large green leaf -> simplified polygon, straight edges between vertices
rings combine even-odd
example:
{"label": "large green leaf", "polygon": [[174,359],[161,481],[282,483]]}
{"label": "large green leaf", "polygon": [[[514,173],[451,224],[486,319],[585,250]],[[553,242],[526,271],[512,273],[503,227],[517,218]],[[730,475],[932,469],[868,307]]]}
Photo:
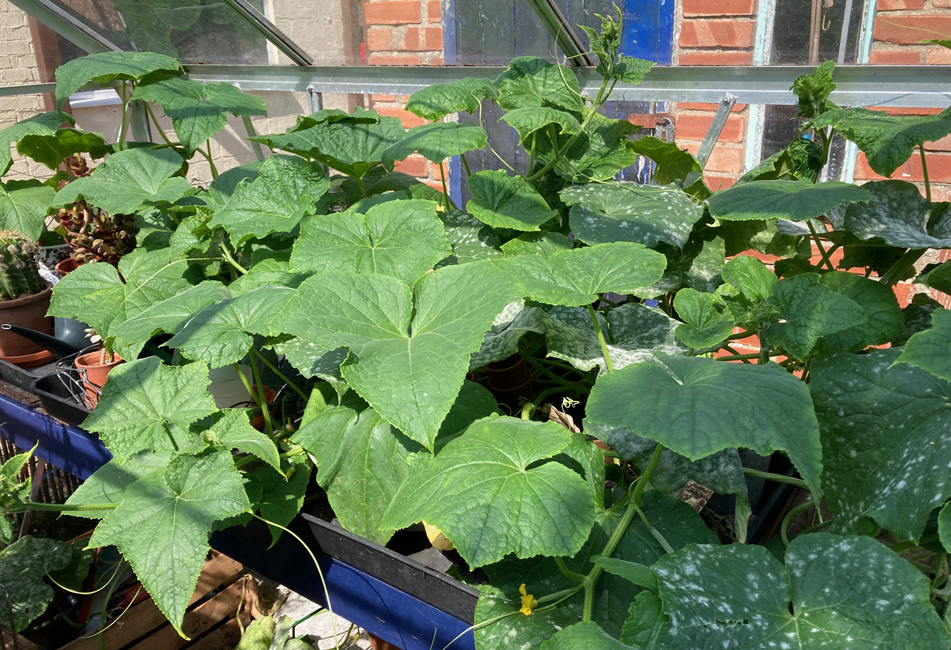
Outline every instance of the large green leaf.
{"label": "large green leaf", "polygon": [[187,179],[173,175],[181,168],[183,161],[179,154],[169,149],[156,150],[137,148],[117,152],[97,167],[91,175],[73,180],[57,193],[54,201],[54,205],[67,205],[82,197],[90,204],[114,214],[130,214],[147,202],[177,201],[192,189]]}
{"label": "large green leaf", "polygon": [[679,290],[674,299],[674,308],[685,324],[676,329],[676,337],[690,348],[699,349],[710,347],[722,342],[732,333],[734,321],[714,294],[699,292],[690,287]]}
{"label": "large green leaf", "polygon": [[78,130],[71,128],[61,128],[50,134],[39,134],[33,133],[25,135],[17,142],[17,151],[50,168],[57,171],[65,159],[74,154],[90,152],[106,145],[102,134]]}
{"label": "large green leaf", "polygon": [[671,622],[654,648],[712,650],[731,648],[812,648],[885,650],[895,648],[914,650],[944,650],[950,641],[928,599],[928,579],[909,563],[873,539],[862,537],[838,537],[822,533],[797,537],[786,550],[785,567],[763,547],[736,544],[722,547],[691,546],[660,559],[654,569],[660,579],[660,597]]}
{"label": "large green leaf", "polygon": [[376,116],[375,121],[323,121],[301,130],[292,130],[284,134],[275,134],[251,137],[252,141],[261,142],[273,148],[298,154],[318,161],[346,175],[361,179],[382,161],[382,152],[393,144],[403,139],[405,132],[401,122],[396,118]]}
{"label": "large green leaf", "polygon": [[55,96],[57,107],[61,108],[68,98],[91,80],[104,85],[114,80],[131,81],[139,81],[151,73],[160,72],[171,74],[182,74],[183,69],[179,61],[171,57],[151,52],[106,52],[92,54],[68,62],[57,68]]}
{"label": "large green leaf", "polygon": [[515,257],[523,255],[533,255],[537,254],[545,257],[549,257],[556,252],[573,249],[573,242],[566,236],[556,232],[543,231],[525,233],[514,239],[510,240],[500,247],[506,257]]}
{"label": "large green leaf", "polygon": [[252,181],[260,175],[260,169],[264,162],[256,160],[227,170],[219,174],[217,178],[213,179],[209,185],[207,198],[209,204],[218,207],[223,206],[234,193],[241,181],[245,179]]}
{"label": "large green leaf", "polygon": [[432,162],[439,163],[452,156],[484,148],[487,143],[486,131],[474,123],[450,123],[438,122],[415,127],[405,133],[405,137],[386,148],[381,155],[383,165],[390,170],[396,161],[403,160],[416,152]]}
{"label": "large green leaf", "polygon": [[500,246],[501,238],[493,229],[467,213],[457,210],[451,210],[447,212],[439,212],[439,216],[443,223],[446,236],[453,250],[453,255],[445,260],[440,264],[464,264],[474,261],[491,259],[503,256]]}
{"label": "large green leaf", "polygon": [[[640,128],[626,120],[615,120],[596,113],[590,119],[583,132],[578,136],[562,134],[557,137],[558,159],[553,169],[559,175],[576,183],[612,180],[621,170],[635,163],[638,155],[632,150],[633,143],[626,137],[637,132]],[[551,163],[556,156],[551,139],[540,137],[542,132],[537,132],[529,146],[534,146],[537,160],[545,164]],[[568,148],[568,140],[574,140],[573,144]]]}
{"label": "large green leaf", "polygon": [[217,414],[202,433],[203,439],[208,443],[229,450],[236,449],[254,456],[270,465],[276,470],[280,470],[280,461],[278,449],[273,440],[252,426],[249,419],[248,411],[244,409],[224,409]]}
{"label": "large green leaf", "polygon": [[483,99],[495,99],[496,92],[491,80],[480,78],[473,78],[469,77],[446,83],[433,84],[412,94],[406,103],[405,109],[418,116],[433,121],[440,120],[450,114],[461,112],[477,113]]}
{"label": "large green leaf", "polygon": [[587,650],[630,650],[630,646],[610,636],[596,623],[592,621],[587,621],[574,624],[559,631],[540,646],[540,650],[576,650],[580,648]]}
{"label": "large green leaf", "polygon": [[582,477],[558,462],[536,463],[549,459],[567,447],[573,434],[554,423],[539,423],[504,417],[490,417],[476,422],[460,437],[447,444],[437,456],[416,466],[384,515],[382,526],[397,530],[422,520],[439,527],[472,568],[500,560],[509,552],[525,559],[537,555],[572,556],[582,547],[594,522],[594,500]]}
{"label": "large green leaf", "polygon": [[267,115],[264,98],[243,92],[231,84],[223,83],[206,84],[196,81],[179,77],[169,77],[138,86],[133,93],[132,98],[155,103],[161,106],[171,121],[176,134],[188,153],[192,154],[207,140],[226,126],[228,113],[237,116]]}
{"label": "large green leaf", "polygon": [[[168,465],[171,458],[171,451],[164,451],[156,453],[145,451],[132,456],[121,463],[115,457],[98,469],[84,481],[67,500],[67,506],[111,505],[119,503],[126,488],[135,481]],[[109,510],[71,510],[69,515],[100,520]]]}
{"label": "large green leaf", "polygon": [[99,434],[115,458],[122,462],[141,450],[164,451],[196,451],[202,448],[200,439],[187,430],[190,424],[217,411],[211,394],[205,390],[210,383],[207,366],[201,362],[179,367],[164,366],[156,356],[143,359],[124,363],[112,370],[102,392],[99,404],[83,423],[85,429]]}
{"label": "large green leaf", "polygon": [[7,231],[16,231],[35,241],[39,238],[44,229],[45,219],[47,213],[56,193],[51,187],[45,185],[33,184],[17,187],[17,183],[12,182],[5,185],[0,182],[0,229]]}
{"label": "large green leaf", "polygon": [[[833,291],[818,274],[807,273],[780,280],[776,285],[770,301],[778,310],[779,322],[770,324],[764,332],[769,343],[785,350],[789,355],[801,360],[810,355],[820,337],[847,331],[843,336],[849,339],[868,328],[865,309],[845,294]],[[833,338],[830,345],[836,343]]]}
{"label": "large green leaf", "polygon": [[[680,324],[659,310],[647,307],[638,303],[626,303],[607,312],[606,316],[596,313],[604,336],[613,367],[619,369],[635,363],[654,359],[652,352],[658,351],[674,355],[685,354],[687,350],[674,335]],[[597,367],[604,373],[605,365],[603,354],[590,315],[584,307],[555,307],[544,313],[543,320],[546,344],[549,356],[562,359],[585,372]]]}
{"label": "large green leaf", "polygon": [[664,256],[635,243],[618,242],[558,252],[547,258],[539,256],[521,256],[507,259],[497,264],[521,282],[527,295],[536,301],[554,305],[578,306],[589,304],[599,299],[599,294],[609,292],[627,294],[657,282],[662,277],[665,264]]}
{"label": "large green leaf", "polygon": [[346,348],[340,348],[330,349],[307,340],[295,337],[290,340],[273,345],[276,353],[285,355],[286,360],[306,378],[317,377],[331,384],[340,397],[347,391],[349,387],[341,375],[340,366],[347,358],[348,352]]}
{"label": "large green leaf", "polygon": [[861,239],[866,240],[878,237],[890,245],[905,248],[951,248],[951,218],[946,214],[936,223],[930,223],[933,205],[923,198],[917,186],[904,181],[889,180],[866,183],[863,187],[870,192],[871,198],[867,204],[852,204],[845,210],[844,227]]}
{"label": "large green leaf", "polygon": [[840,204],[848,202],[865,202],[869,200],[869,193],[861,187],[847,183],[832,181],[816,184],[805,181],[770,180],[741,184],[714,194],[708,202],[710,212],[713,217],[726,220],[745,220],[786,219],[794,221],[813,219],[823,215]]}
{"label": "large green leaf", "polygon": [[72,550],[64,543],[53,539],[35,538],[27,534],[0,552],[0,584],[4,595],[0,602],[0,616],[3,620],[3,629],[17,633],[23,631],[34,620],[43,614],[54,596],[53,588],[45,580],[47,573],[67,568],[72,556]]}
{"label": "large green leaf", "polygon": [[317,483],[326,490],[331,507],[343,527],[365,538],[385,544],[395,530],[380,528],[381,518],[409,472],[407,460],[411,454],[420,451],[421,447],[394,428],[372,409],[358,410],[342,406],[325,410],[295,434],[292,440],[319,459]]}
{"label": "large green leaf", "polygon": [[682,149],[674,142],[665,142],[653,136],[647,136],[634,141],[632,148],[634,152],[647,157],[657,164],[653,174],[653,180],[659,185],[668,185],[676,181],[684,182],[691,173],[701,174],[703,169],[698,159],[689,152]]}
{"label": "large green leaf", "polygon": [[951,381],[951,330],[951,311],[944,309],[936,309],[932,315],[932,328],[915,334],[907,341],[897,363],[907,363],[922,369],[935,376],[946,381]]}
{"label": "large green leaf", "polygon": [[551,126],[559,129],[554,133],[576,134],[581,132],[581,125],[572,113],[549,107],[527,107],[513,110],[504,114],[500,119],[516,130],[523,144],[535,131]]}
{"label": "large green leaf", "polygon": [[634,295],[640,298],[655,298],[671,291],[675,291],[686,286],[705,292],[713,292],[720,283],[720,274],[725,262],[725,244],[722,238],[716,237],[708,241],[689,240],[682,251],[669,247],[663,248],[668,264],[660,281],[636,291]]}
{"label": "large green leaf", "polygon": [[820,337],[816,350],[819,355],[837,351],[858,352],[871,345],[880,345],[890,342],[904,330],[904,322],[897,298],[892,287],[863,277],[857,274],[838,271],[824,274],[820,283],[834,292],[845,296],[860,306],[865,313],[867,322]]}
{"label": "large green leaf", "polygon": [[468,184],[473,197],[467,204],[467,210],[480,221],[497,228],[508,228],[523,231],[537,231],[542,224],[557,216],[558,212],[549,208],[543,197],[521,176],[510,176],[503,170],[478,172],[469,177]]}
{"label": "large green leaf", "polygon": [[240,474],[235,469],[230,451],[217,451],[194,456],[185,454],[174,457],[167,468],[148,474],[129,485],[119,506],[104,517],[90,539],[90,545],[96,547],[116,545],[157,606],[181,635],[182,620],[209,550],[208,541],[214,522],[250,511],[250,506]]}
{"label": "large green leaf", "polygon": [[237,245],[253,237],[262,238],[274,232],[283,233],[291,232],[304,216],[315,213],[316,207],[315,202],[326,193],[330,183],[321,165],[293,156],[271,156],[260,168],[258,177],[252,181],[240,183],[225,205],[214,214],[208,226],[222,226],[231,236]]}
{"label": "large green leaf", "polygon": [[516,57],[510,61],[508,69],[500,75],[496,81],[499,106],[507,111],[522,108],[541,107],[547,105],[555,105],[565,109],[579,111],[582,107],[580,88],[575,74],[568,67],[552,64],[542,58],[534,57]]}
{"label": "large green leaf", "polygon": [[113,339],[113,349],[124,358],[129,359],[137,358],[145,343],[154,336],[162,332],[176,334],[194,315],[219,302],[229,298],[228,290],[219,281],[207,281],[158,302],[145,310],[120,323],[114,328],[110,328],[110,334]]}
{"label": "large green leaf", "polygon": [[870,166],[875,172],[884,176],[890,176],[909,159],[915,148],[923,143],[937,141],[951,133],[951,108],[935,115],[923,116],[899,116],[889,115],[884,111],[874,111],[863,108],[829,110],[812,122],[816,129],[832,126],[845,138],[854,142],[866,155]]}
{"label": "large green leaf", "polygon": [[197,314],[164,346],[179,349],[186,358],[205,361],[212,369],[238,362],[248,354],[255,334],[267,335],[271,333],[271,325],[278,313],[296,294],[295,290],[285,287],[263,286],[232,299],[220,301]]}
{"label": "large green leaf", "polygon": [[32,135],[48,137],[55,135],[59,127],[65,123],[73,124],[74,120],[70,115],[57,111],[50,111],[22,120],[0,130],[0,177],[6,174],[13,162],[12,157],[11,146],[27,136]]}
{"label": "large green leaf", "polygon": [[633,434],[653,439],[689,459],[696,460],[731,447],[747,447],[762,455],[784,450],[814,492],[818,492],[822,464],[818,425],[807,386],[775,364],[759,365],[725,363],[699,357],[678,357],[656,354],[660,363],[638,363],[603,376],[591,391],[586,411],[587,419],[602,425],[627,427]]}
{"label": "large green leaf", "polygon": [[663,611],[659,596],[652,592],[642,591],[637,596],[629,611],[629,617],[623,626],[620,638],[623,642],[639,650],[654,650],[657,646],[658,639],[663,635],[670,619]]}
{"label": "large green leaf", "polygon": [[118,269],[106,263],[84,264],[61,280],[54,289],[49,314],[56,317],[80,319],[92,326],[107,342],[113,335],[113,329],[128,319],[188,289],[190,285],[183,277],[188,263],[182,259],[172,259],[169,248],[152,251],[138,249],[120,259]]}
{"label": "large green leaf", "polygon": [[536,306],[527,306],[524,300],[519,300],[507,305],[494,321],[491,328],[485,333],[481,348],[470,357],[470,369],[474,370],[482,367],[490,363],[504,360],[515,354],[518,349],[519,342],[527,333],[545,333],[545,328],[542,311]]}
{"label": "large green leaf", "polygon": [[640,243],[653,248],[660,240],[682,249],[694,225],[703,215],[703,208],[692,201],[681,189],[674,187],[652,187],[630,182],[607,182],[595,184],[573,186],[562,191],[560,195],[563,201],[571,207],[569,219],[575,236],[586,243],[591,244],[625,241]]}
{"label": "large green leaf", "polygon": [[841,353],[819,359],[813,364],[810,385],[822,433],[825,497],[835,517],[834,528],[842,531],[863,530],[857,526],[866,517],[903,539],[919,539],[931,511],[951,496],[947,470],[951,459],[951,413],[947,406],[951,396],[951,384],[918,368],[904,363],[894,365],[902,351],[890,348],[859,355]]}
{"label": "large green leaf", "polygon": [[418,200],[401,200],[374,205],[363,214],[350,210],[345,213],[310,217],[301,224],[301,234],[295,243],[291,258],[291,266],[294,270],[319,272],[344,271],[356,273],[392,275],[411,285],[429,269],[453,252],[446,237],[444,226],[437,215],[436,204],[430,201]]}
{"label": "large green leaf", "polygon": [[445,267],[424,276],[412,290],[398,279],[380,275],[365,276],[341,273],[318,274],[303,283],[281,317],[281,327],[287,332],[330,348],[347,347],[353,352],[342,368],[343,377],[378,413],[412,439],[431,449],[440,424],[453,404],[468,368],[469,355],[479,350],[484,334],[505,306],[522,295],[517,282],[485,261]]}
{"label": "large green leaf", "polygon": [[915,282],[924,284],[929,287],[947,294],[951,294],[951,261],[946,261],[928,270],[916,279]]}

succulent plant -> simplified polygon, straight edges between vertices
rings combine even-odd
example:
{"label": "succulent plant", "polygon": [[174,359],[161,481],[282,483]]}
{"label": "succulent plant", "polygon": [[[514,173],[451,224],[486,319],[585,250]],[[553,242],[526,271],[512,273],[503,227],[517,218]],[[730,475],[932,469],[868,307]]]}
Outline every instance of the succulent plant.
{"label": "succulent plant", "polygon": [[[67,207],[60,209],[57,217],[66,232],[65,238],[70,247],[72,258],[81,263],[99,261],[117,265],[121,257],[133,250],[136,243],[134,233],[136,227],[134,215],[110,214],[80,200]],[[92,172],[82,156],[78,154],[66,160],[71,173],[76,177],[87,176]]]}
{"label": "succulent plant", "polygon": [[0,300],[11,300],[24,297],[38,293],[46,288],[46,283],[39,274],[38,265],[39,246],[17,232],[11,231],[0,231]]}

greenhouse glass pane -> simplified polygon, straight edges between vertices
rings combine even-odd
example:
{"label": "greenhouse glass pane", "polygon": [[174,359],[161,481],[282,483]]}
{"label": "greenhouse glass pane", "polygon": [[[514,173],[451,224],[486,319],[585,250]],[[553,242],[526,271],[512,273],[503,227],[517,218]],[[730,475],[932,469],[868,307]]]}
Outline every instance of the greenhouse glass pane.
{"label": "greenhouse glass pane", "polygon": [[[184,63],[231,64],[269,64],[266,40],[244,17],[220,0],[52,0],[59,6],[92,27],[109,40],[125,50],[152,51],[180,58]],[[252,0],[251,4],[263,11],[262,0]]]}

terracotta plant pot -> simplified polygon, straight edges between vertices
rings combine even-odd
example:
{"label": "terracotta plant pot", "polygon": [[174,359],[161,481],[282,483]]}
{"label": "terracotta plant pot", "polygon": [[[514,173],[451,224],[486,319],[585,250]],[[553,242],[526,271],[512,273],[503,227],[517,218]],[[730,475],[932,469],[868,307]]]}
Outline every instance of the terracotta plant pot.
{"label": "terracotta plant pot", "polygon": [[113,362],[100,363],[102,350],[98,350],[76,357],[74,363],[80,374],[80,378],[85,390],[85,400],[87,408],[94,408],[98,403],[100,394],[110,371],[124,361],[119,355],[113,355]]}
{"label": "terracotta plant pot", "polygon": [[[255,408],[256,412],[251,421],[252,426],[257,429],[262,430],[264,426],[264,417],[262,413],[258,412],[256,406]],[[276,398],[276,391],[270,388],[265,388],[264,394],[265,396],[265,400],[268,405],[273,404]],[[272,418],[272,425],[273,423],[273,418],[277,412],[276,408],[271,408],[269,411]],[[256,385],[252,385],[252,393],[256,396],[258,393],[258,389]]]}
{"label": "terracotta plant pot", "polygon": [[[29,296],[12,300],[0,301],[0,323],[20,326],[46,334],[53,335],[53,323],[52,318],[45,316],[49,308],[52,290],[48,288],[43,291]],[[0,357],[10,361],[12,357],[23,357],[36,354],[44,349],[40,346],[13,332],[0,330]]]}
{"label": "terracotta plant pot", "polygon": [[528,398],[533,394],[532,373],[523,357],[516,355],[503,361],[490,364],[484,367],[487,377],[487,386],[489,390],[496,398],[500,402],[512,407],[516,407],[520,398]]}
{"label": "terracotta plant pot", "polygon": [[61,278],[64,277],[81,265],[82,264],[71,257],[56,264],[54,269]]}

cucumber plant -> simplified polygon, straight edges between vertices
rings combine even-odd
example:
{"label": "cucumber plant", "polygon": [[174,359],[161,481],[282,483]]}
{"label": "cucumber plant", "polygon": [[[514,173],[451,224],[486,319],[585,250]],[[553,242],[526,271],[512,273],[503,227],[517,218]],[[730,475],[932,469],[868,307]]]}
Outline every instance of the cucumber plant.
{"label": "cucumber plant", "polygon": [[[535,57],[516,58],[497,79],[471,79],[434,85],[411,96],[407,108],[432,122],[410,129],[372,110],[324,110],[301,118],[285,132],[252,138],[282,153],[220,174],[204,189],[186,187],[180,167],[221,122],[196,118],[205,103],[223,113],[250,110],[229,91],[182,90],[188,80],[140,81],[132,96],[156,102],[171,116],[182,145],[122,149],[107,160],[115,176],[66,188],[94,206],[149,215],[150,234],[115,267],[86,263],[57,284],[50,313],[88,321],[127,362],[114,370],[84,428],[98,434],[115,456],[60,508],[69,515],[99,519],[91,545],[116,545],[173,625],[179,626],[214,530],[263,517],[276,535],[296,516],[313,474],[343,527],[383,544],[395,531],[424,520],[442,531],[470,567],[485,570],[473,633],[477,648],[948,648],[949,550],[951,546],[951,316],[924,295],[901,308],[894,283],[912,279],[943,291],[951,290],[951,262],[920,269],[926,250],[951,248],[950,208],[906,181],[818,182],[836,135],[853,141],[885,177],[925,146],[951,133],[951,110],[923,118],[834,106],[831,63],[796,81],[803,134],[724,191],[710,191],[694,156],[656,138],[629,139],[638,127],[600,113],[617,82],[639,83],[651,64],[618,55],[619,21],[609,16],[590,38],[603,82],[593,97],[583,94],[572,70]],[[264,431],[254,429],[244,408],[219,408],[204,390],[210,370],[248,359],[258,388],[265,369],[285,383],[301,405],[290,428],[270,417],[261,389],[250,391],[264,414]],[[531,158],[528,171],[470,171],[465,155],[488,143],[483,127],[443,120],[496,101]],[[809,497],[783,521],[775,547],[748,544],[748,475],[793,484]],[[513,355],[525,357],[542,387],[517,412],[502,408],[469,373]],[[467,205],[391,168],[414,152],[437,164],[459,155],[472,196]],[[717,533],[677,494],[692,480],[734,500],[733,524]],[[583,435],[549,420],[545,400],[557,395],[584,407]],[[744,467],[739,450],[787,456],[798,475],[776,475]],[[654,186],[613,180],[641,154],[656,162]],[[815,511],[814,524],[790,540],[789,520],[803,510]],[[149,179],[120,194],[104,187],[118,176]],[[140,354],[150,340],[175,352],[170,361]],[[104,72],[64,75],[62,97],[77,83]],[[46,507],[13,499],[8,509]],[[753,337],[755,353],[737,346]]]}

